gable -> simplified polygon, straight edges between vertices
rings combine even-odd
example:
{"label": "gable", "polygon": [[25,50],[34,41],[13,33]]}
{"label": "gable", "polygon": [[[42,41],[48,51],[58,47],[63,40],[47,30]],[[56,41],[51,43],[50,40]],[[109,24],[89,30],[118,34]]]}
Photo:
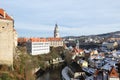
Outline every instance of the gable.
{"label": "gable", "polygon": [[116,71],[114,67],[113,67],[110,72],[109,75],[109,77],[119,77],[119,75],[117,71]]}

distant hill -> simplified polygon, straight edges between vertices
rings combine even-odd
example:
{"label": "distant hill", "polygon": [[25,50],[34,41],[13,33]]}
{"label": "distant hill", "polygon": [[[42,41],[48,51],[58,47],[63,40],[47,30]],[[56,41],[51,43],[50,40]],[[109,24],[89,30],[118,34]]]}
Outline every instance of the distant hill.
{"label": "distant hill", "polygon": [[117,32],[113,32],[102,34],[100,34],[96,35],[96,36],[108,38],[109,37],[120,37],[120,31],[115,31]]}
{"label": "distant hill", "polygon": [[114,37],[118,38],[119,37],[120,39],[120,31],[115,31],[117,32],[113,32],[101,34],[95,35],[83,36],[66,36],[62,38],[74,38],[87,37],[104,37],[105,38]]}

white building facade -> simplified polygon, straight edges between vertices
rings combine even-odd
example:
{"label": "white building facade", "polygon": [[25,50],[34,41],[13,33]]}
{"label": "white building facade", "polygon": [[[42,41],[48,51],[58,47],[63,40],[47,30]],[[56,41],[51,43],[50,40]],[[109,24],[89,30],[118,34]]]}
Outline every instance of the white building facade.
{"label": "white building facade", "polygon": [[45,39],[40,39],[34,40],[36,39],[32,39],[28,41],[27,46],[28,53],[32,54],[30,55],[35,55],[46,54],[50,52],[50,43]]}

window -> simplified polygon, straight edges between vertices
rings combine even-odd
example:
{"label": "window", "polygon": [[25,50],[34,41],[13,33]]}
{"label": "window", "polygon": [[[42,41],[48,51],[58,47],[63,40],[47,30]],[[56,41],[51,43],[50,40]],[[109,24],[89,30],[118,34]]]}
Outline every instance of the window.
{"label": "window", "polygon": [[1,27],[4,28],[6,27]]}

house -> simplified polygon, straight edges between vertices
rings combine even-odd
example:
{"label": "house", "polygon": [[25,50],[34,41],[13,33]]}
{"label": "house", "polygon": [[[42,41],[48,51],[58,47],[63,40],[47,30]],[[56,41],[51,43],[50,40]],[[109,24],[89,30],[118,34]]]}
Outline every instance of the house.
{"label": "house", "polygon": [[119,80],[119,74],[113,66],[111,70],[109,73],[109,75],[108,80]]}
{"label": "house", "polygon": [[71,78],[77,79],[84,78],[82,79],[80,80],[84,80],[86,75],[85,74],[85,73],[80,66],[80,65],[75,62],[72,62],[69,66],[68,74],[72,77]]}
{"label": "house", "polygon": [[112,53],[113,57],[118,58],[120,58],[120,51],[119,50],[117,51],[116,50],[112,51]]}
{"label": "house", "polygon": [[80,66],[81,67],[88,67],[88,62],[84,60],[79,59],[77,62]]}
{"label": "house", "polygon": [[93,76],[93,80],[108,80],[108,71],[103,70],[99,70],[97,69],[94,74]]}
{"label": "house", "polygon": [[98,59],[91,59],[93,60],[89,59],[89,63],[92,64],[90,66],[95,68],[99,68],[102,67],[103,63],[103,61]]}
{"label": "house", "polygon": [[98,50],[93,50],[90,52],[90,56],[88,56],[92,59],[95,59],[98,55]]}
{"label": "house", "polygon": [[119,38],[120,35],[116,35],[110,38],[108,38],[108,41],[120,41],[120,36]]}
{"label": "house", "polygon": [[105,65],[101,67],[102,69],[110,71],[112,67],[110,66],[116,66],[114,65],[118,62],[116,61],[108,60],[108,61]]}
{"label": "house", "polygon": [[103,42],[102,45],[102,47],[106,47],[108,49],[113,49],[118,47],[118,43],[116,42]]}
{"label": "house", "polygon": [[98,50],[95,50],[91,51],[90,55],[97,55],[98,54]]}
{"label": "house", "polygon": [[90,56],[91,51],[89,50],[84,50],[84,54],[86,59],[87,60]]}
{"label": "house", "polygon": [[75,47],[75,49],[74,47],[72,51],[74,55],[83,56],[84,56],[84,51],[85,50],[81,49]]}
{"label": "house", "polygon": [[30,55],[35,55],[46,54],[50,52],[50,45],[46,38],[30,38],[27,43],[27,49],[28,53],[32,54]]}

